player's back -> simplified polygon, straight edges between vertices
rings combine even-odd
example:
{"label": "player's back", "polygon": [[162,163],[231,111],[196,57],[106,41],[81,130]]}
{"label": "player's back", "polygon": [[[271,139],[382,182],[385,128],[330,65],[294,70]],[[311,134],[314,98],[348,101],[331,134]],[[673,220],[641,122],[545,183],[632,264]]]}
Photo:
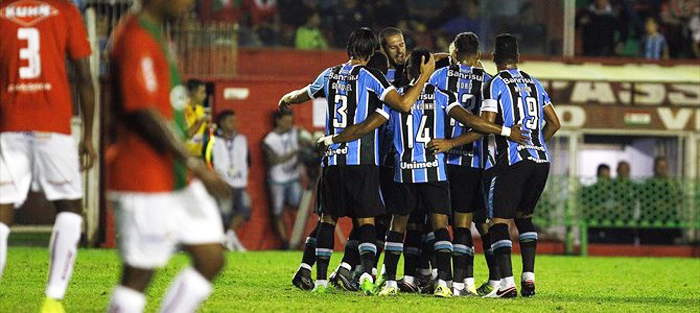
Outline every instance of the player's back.
{"label": "player's back", "polygon": [[[363,66],[346,63],[328,70],[328,78],[324,86],[324,92],[327,100],[328,110],[328,117],[326,123],[326,134],[337,134],[347,127],[364,121],[372,112],[381,112],[388,117],[387,113],[382,109],[381,101],[375,100],[383,100],[387,93],[393,88],[382,73],[373,69]],[[380,158],[377,134],[378,132],[374,131],[360,139],[351,142],[332,145],[325,155],[324,166],[341,165],[379,165]]]}
{"label": "player's back", "polygon": [[0,45],[0,131],[38,131],[70,134],[70,119],[72,115],[72,103],[65,62],[66,56],[74,60],[88,57],[91,52],[82,18],[78,10],[71,2],[63,0],[10,0],[0,3],[0,37],[3,41]]}
{"label": "player's back", "polygon": [[503,137],[495,136],[495,146],[489,148],[494,159],[496,165],[511,165],[526,159],[539,163],[549,163],[549,156],[543,133],[544,121],[543,107],[551,104],[548,94],[538,80],[526,73],[517,69],[502,70],[484,86],[483,94],[485,99],[481,110],[496,112],[496,123],[509,127],[519,124],[530,132],[531,140],[527,145],[522,146]]}
{"label": "player's back", "polygon": [[[455,93],[459,102],[466,110],[475,115],[479,115],[479,111],[482,100],[482,88],[485,82],[492,78],[482,68],[472,67],[460,64],[455,64],[436,70],[428,81],[441,89]],[[446,159],[447,164],[470,166],[476,168],[483,168],[483,143],[481,139],[476,141],[453,149],[447,152]],[[470,129],[453,119],[449,117],[449,123],[446,123],[445,135],[448,139],[458,137]]]}
{"label": "player's back", "polygon": [[[401,113],[392,109],[391,116],[394,127],[394,146],[396,150],[395,161],[395,182],[420,183],[446,180],[446,176],[444,164],[444,153],[434,154],[427,149],[428,144],[432,139],[445,139],[445,123],[447,115],[451,106],[458,105],[456,97],[451,93],[443,91],[431,84],[425,84],[419,97],[412,107],[410,113]],[[421,88],[419,85],[411,88]]]}
{"label": "player's back", "polygon": [[137,16],[126,16],[114,32],[110,54],[113,77],[112,104],[117,124],[116,142],[111,152],[108,174],[108,185],[111,190],[149,192],[165,192],[184,187],[187,179],[182,164],[177,164],[171,157],[152,148],[136,131],[127,119],[129,114],[142,110],[153,109],[171,123],[184,141],[184,109],[187,104],[187,92],[184,86],[180,85],[180,78],[173,55],[169,50],[161,27]]}

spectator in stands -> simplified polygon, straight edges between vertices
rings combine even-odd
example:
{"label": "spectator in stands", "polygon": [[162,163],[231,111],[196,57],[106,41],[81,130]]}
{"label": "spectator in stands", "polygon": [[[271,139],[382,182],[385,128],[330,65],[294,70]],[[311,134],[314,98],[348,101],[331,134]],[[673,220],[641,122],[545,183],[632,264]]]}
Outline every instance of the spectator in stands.
{"label": "spectator in stands", "polygon": [[683,202],[683,195],[681,187],[674,179],[670,177],[668,163],[665,157],[657,157],[654,161],[654,176],[646,181],[643,187],[643,192],[640,192],[640,219],[642,223],[655,226],[658,228],[644,229],[639,231],[640,242],[643,244],[675,244],[681,235],[679,228],[672,228],[680,222],[680,212],[685,209]]}
{"label": "spectator in stands", "polygon": [[298,158],[300,146],[299,136],[300,132],[298,128],[294,126],[294,119],[291,111],[275,111],[273,116],[275,127],[263,140],[263,149],[266,155],[268,166],[268,181],[270,196],[270,210],[275,229],[282,242],[282,249],[289,249],[289,243],[283,212],[285,204],[295,208],[299,206],[302,194],[302,187],[300,181],[300,164]]}
{"label": "spectator in stands", "polygon": [[700,5],[696,5],[694,9],[694,14],[689,20],[688,25],[688,29],[690,32],[690,39],[691,51],[695,58],[700,58]]}
{"label": "spectator in stands", "polygon": [[589,242],[607,242],[607,229],[596,226],[608,217],[613,205],[610,184],[610,167],[606,164],[600,164],[597,169],[596,176],[596,182],[592,185],[582,188],[581,192],[582,210],[582,216],[590,226],[591,223],[593,226],[588,228]]}
{"label": "spectator in stands", "polygon": [[340,0],[340,5],[336,7],[333,17],[332,23],[334,46],[338,48],[345,47],[352,32],[359,27],[368,26],[372,20],[369,12],[365,11],[365,8],[360,6],[357,0]]}
{"label": "spectator in stands", "polygon": [[629,25],[624,24],[608,0],[594,0],[587,9],[579,17],[577,25],[583,28],[583,52],[585,56],[612,56],[616,54],[616,50],[621,50],[626,38],[619,38],[616,42],[615,37],[616,32],[621,35],[626,33],[626,29]]}
{"label": "spectator in stands", "polygon": [[195,79],[190,79],[187,83],[189,102],[184,111],[187,130],[187,139],[186,146],[187,148],[193,156],[202,157],[202,152],[204,135],[208,129],[211,118],[204,106],[207,96],[206,86],[202,81]]}
{"label": "spectator in stands", "polygon": [[646,19],[645,30],[646,33],[641,42],[641,53],[644,58],[648,60],[658,60],[662,59],[667,60],[669,57],[669,52],[668,45],[664,36],[658,30],[658,24],[655,18],[651,17]]}
{"label": "spectator in stands", "polygon": [[219,176],[227,182],[232,189],[232,198],[226,203],[221,203],[221,209],[223,216],[223,220],[228,229],[225,236],[224,245],[229,251],[246,251],[235,232],[242,223],[249,220],[251,215],[251,199],[247,191],[248,177],[250,165],[250,155],[246,137],[238,132],[235,113],[233,110],[225,110],[218,115],[216,120],[217,130],[214,136],[207,143],[208,147],[206,157],[207,162]]}
{"label": "spectator in stands", "polygon": [[610,220],[614,223],[620,226],[611,233],[612,237],[610,242],[619,243],[634,243],[636,231],[633,227],[635,223],[635,211],[637,207],[639,186],[631,178],[631,171],[630,164],[626,161],[620,161],[617,166],[616,171],[616,177],[611,183],[611,193],[613,197],[613,210],[609,211]]}
{"label": "spectator in stands", "polygon": [[318,50],[324,50],[328,49],[328,45],[320,29],[321,18],[319,13],[314,13],[309,16],[305,24],[297,29],[295,42],[297,49],[309,50],[313,49]]}
{"label": "spectator in stands", "polygon": [[689,34],[686,29],[688,21],[694,13],[694,9],[698,4],[698,0],[666,0],[662,2],[660,15],[662,23],[664,24],[664,33],[668,43],[671,58],[679,58],[686,57],[693,52],[687,51],[689,38],[685,35]]}

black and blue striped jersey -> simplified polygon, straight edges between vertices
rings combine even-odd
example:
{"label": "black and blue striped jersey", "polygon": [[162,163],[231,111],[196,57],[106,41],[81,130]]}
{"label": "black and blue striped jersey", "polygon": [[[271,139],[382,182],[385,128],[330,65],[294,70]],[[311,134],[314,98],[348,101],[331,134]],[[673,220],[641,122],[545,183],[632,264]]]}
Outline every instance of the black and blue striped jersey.
{"label": "black and blue striped jersey", "polygon": [[[394,88],[382,73],[364,66],[347,63],[323,71],[314,82],[308,86],[309,97],[314,98],[325,96],[327,104],[326,135],[340,134],[346,127],[363,122],[372,112],[378,112],[388,118],[388,113],[384,111],[381,102],[388,93]],[[349,165],[379,165],[380,158],[379,151],[378,131],[375,130],[355,141],[330,145],[324,156],[322,166]]]}
{"label": "black and blue striped jersey", "polygon": [[[480,106],[483,100],[482,91],[483,84],[492,78],[483,69],[464,65],[457,64],[441,68],[435,71],[428,82],[441,89],[449,91],[456,94],[458,100],[463,107],[472,114],[479,115]],[[452,165],[458,165],[469,166],[475,168],[484,168],[485,164],[484,158],[485,154],[483,140],[477,140],[475,142],[454,148],[446,152],[446,163]],[[451,118],[447,117],[449,120],[445,125],[445,135],[447,139],[455,138],[470,130],[462,124]]]}
{"label": "black and blue striped jersey", "polygon": [[405,183],[421,183],[443,181],[447,180],[443,153],[434,154],[427,149],[427,145],[432,139],[445,139],[445,122],[450,110],[460,105],[455,94],[438,88],[431,84],[425,84],[421,94],[412,107],[410,113],[404,113],[394,110],[390,110],[391,120],[393,124],[395,156],[394,174],[396,182]]}
{"label": "black and blue striped jersey", "polygon": [[548,94],[538,80],[524,72],[517,69],[502,70],[484,86],[483,93],[484,99],[480,110],[497,113],[495,123],[509,127],[519,124],[525,129],[530,131],[531,141],[526,145],[521,145],[501,136],[491,137],[488,141],[489,160],[487,161],[486,168],[508,166],[526,159],[539,163],[549,163],[549,155],[542,130],[544,126],[543,108],[552,104]]}

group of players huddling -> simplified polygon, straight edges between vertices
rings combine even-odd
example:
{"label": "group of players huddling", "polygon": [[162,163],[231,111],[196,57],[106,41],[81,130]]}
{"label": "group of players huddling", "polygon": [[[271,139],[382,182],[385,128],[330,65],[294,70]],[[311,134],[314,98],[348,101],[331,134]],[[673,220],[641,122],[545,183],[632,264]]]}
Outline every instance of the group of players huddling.
{"label": "group of players huddling", "polygon": [[[419,47],[407,55],[402,33],[396,28],[383,29],[378,38],[369,28],[361,28],[352,33],[347,46],[348,62],[325,70],[307,87],[286,94],[279,102],[280,109],[315,98],[325,97],[327,101],[326,135],[318,141],[326,148],[322,163],[323,171],[318,190],[318,224],[306,240],[302,262],[291,283],[300,288],[320,293],[329,292],[329,281],[340,290],[362,292],[369,295],[394,296],[400,292],[431,293],[438,297],[477,296],[492,298],[518,297],[511,264],[512,244],[508,225],[513,220],[518,230],[523,264],[520,293],[526,297],[535,295],[534,258],[538,238],[531,216],[548,178],[549,158],[546,142],[561,126],[547,93],[537,79],[516,68],[519,57],[516,38],[508,33],[496,36],[493,57],[499,72],[493,77],[481,67],[478,36],[470,32],[458,34],[451,44],[449,53],[432,54]],[[328,277],[328,266],[334,246],[334,229],[340,217],[351,217],[353,225],[341,264]],[[473,274],[474,249],[470,229],[473,221],[480,232],[490,279],[477,288]],[[397,282],[398,261],[404,253],[404,278]],[[386,254],[378,276],[377,265],[382,249]],[[314,263],[317,267],[315,283],[310,276]],[[451,224],[453,239],[448,230]]]}

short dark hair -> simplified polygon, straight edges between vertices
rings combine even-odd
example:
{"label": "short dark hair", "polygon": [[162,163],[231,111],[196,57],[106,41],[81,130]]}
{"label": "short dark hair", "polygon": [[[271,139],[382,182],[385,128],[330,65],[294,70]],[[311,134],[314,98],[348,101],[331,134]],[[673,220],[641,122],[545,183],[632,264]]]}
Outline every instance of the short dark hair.
{"label": "short dark hair", "polygon": [[369,60],[374,53],[378,46],[378,42],[376,37],[373,31],[366,27],[362,27],[355,30],[351,35],[349,39],[347,44],[346,51],[349,57],[356,59]]}
{"label": "short dark hair", "polygon": [[291,109],[285,108],[283,109],[281,109],[274,111],[273,116],[273,122],[276,126],[278,120],[286,116],[293,116],[293,113]]}
{"label": "short dark hair", "polygon": [[420,68],[422,61],[423,56],[427,61],[430,57],[430,53],[427,49],[421,48],[416,48],[412,50],[408,59],[408,65],[407,65],[409,73],[408,73],[413,79],[420,76]]}
{"label": "short dark hair", "polygon": [[386,74],[388,70],[388,59],[386,55],[382,52],[381,51],[377,51],[368,62],[366,66],[380,71],[381,72],[386,75]]}
{"label": "short dark hair", "polygon": [[600,175],[603,170],[607,170],[610,171],[610,167],[606,164],[600,164],[597,169],[596,173],[598,174],[596,175]]}
{"label": "short dark hair", "polygon": [[203,86],[206,84],[202,81],[197,79],[191,79],[186,82],[186,84],[187,90],[190,92],[194,91],[201,86]]}
{"label": "short dark hair", "polygon": [[401,30],[397,28],[393,27],[385,27],[379,34],[380,41],[382,46],[385,46],[388,37],[396,35],[400,35],[403,36],[403,34]]}
{"label": "short dark hair", "polygon": [[455,37],[452,43],[454,44],[457,54],[458,59],[463,59],[469,56],[475,55],[478,51],[479,47],[479,40],[477,35],[472,32],[462,32]]}
{"label": "short dark hair", "polygon": [[497,64],[516,63],[518,58],[518,45],[516,37],[507,33],[497,35],[495,41],[494,58],[494,62]]}
{"label": "short dark hair", "polygon": [[225,110],[219,113],[216,118],[216,125],[220,127],[221,123],[227,118],[231,116],[235,116],[235,111],[230,109],[226,110]]}

